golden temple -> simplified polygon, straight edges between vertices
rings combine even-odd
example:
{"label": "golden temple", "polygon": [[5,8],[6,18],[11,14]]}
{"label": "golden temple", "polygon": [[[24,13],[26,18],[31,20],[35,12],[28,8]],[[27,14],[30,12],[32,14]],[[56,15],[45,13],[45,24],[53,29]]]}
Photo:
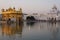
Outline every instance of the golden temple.
{"label": "golden temple", "polygon": [[18,10],[15,9],[15,7],[13,8],[4,9],[0,10],[2,11],[2,20],[7,21],[7,20],[16,21],[22,21],[22,16],[23,16],[22,12],[22,8],[21,8]]}

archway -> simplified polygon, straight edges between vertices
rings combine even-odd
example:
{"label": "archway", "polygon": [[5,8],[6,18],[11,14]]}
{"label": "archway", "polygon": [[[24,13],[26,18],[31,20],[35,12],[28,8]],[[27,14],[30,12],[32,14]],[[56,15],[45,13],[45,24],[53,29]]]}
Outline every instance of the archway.
{"label": "archway", "polygon": [[26,20],[33,20],[31,21],[36,20],[34,16],[28,16],[27,15]]}

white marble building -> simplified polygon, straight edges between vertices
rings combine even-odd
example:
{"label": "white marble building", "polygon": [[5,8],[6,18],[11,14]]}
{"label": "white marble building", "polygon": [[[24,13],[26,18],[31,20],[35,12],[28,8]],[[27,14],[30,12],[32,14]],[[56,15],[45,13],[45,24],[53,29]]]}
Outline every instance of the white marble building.
{"label": "white marble building", "polygon": [[[38,13],[33,13],[33,14],[26,14],[26,15],[25,14],[23,18],[25,21],[27,16],[34,16],[35,19],[37,20],[50,20],[51,18],[54,18],[55,19],[56,18],[56,20],[60,20],[60,12],[55,5],[53,7],[49,13],[40,13],[39,15]],[[49,19],[50,18],[50,19]]]}

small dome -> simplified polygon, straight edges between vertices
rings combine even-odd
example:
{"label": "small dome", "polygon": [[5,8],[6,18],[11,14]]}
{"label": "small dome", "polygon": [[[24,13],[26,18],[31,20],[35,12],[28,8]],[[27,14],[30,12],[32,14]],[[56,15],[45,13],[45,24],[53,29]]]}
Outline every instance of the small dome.
{"label": "small dome", "polygon": [[7,9],[10,10],[14,10],[11,8]]}
{"label": "small dome", "polygon": [[22,8],[19,9],[22,10]]}
{"label": "small dome", "polygon": [[58,10],[57,9],[56,5],[55,4],[52,9]]}
{"label": "small dome", "polygon": [[15,9],[15,7],[12,8]]}
{"label": "small dome", "polygon": [[6,10],[3,9],[0,11],[4,12]]}

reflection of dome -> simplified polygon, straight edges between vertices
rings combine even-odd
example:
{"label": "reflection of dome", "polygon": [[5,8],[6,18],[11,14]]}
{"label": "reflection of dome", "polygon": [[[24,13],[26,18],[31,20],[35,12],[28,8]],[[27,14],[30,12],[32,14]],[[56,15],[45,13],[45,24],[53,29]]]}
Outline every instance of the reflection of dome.
{"label": "reflection of dome", "polygon": [[[20,34],[21,36],[22,32],[22,25],[18,25],[14,24],[12,25],[4,24],[2,27],[2,34],[7,35],[11,35]],[[15,25],[17,26],[12,26]]]}

